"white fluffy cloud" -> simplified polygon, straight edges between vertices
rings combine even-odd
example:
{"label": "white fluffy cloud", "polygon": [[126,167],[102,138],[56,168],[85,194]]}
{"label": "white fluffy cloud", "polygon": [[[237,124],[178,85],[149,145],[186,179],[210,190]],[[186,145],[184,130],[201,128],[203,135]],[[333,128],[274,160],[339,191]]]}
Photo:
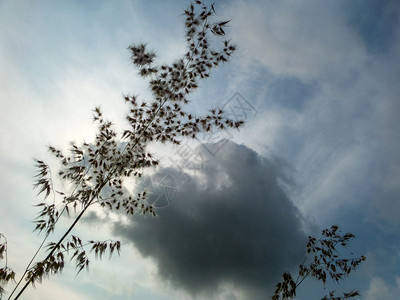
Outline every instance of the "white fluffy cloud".
{"label": "white fluffy cloud", "polygon": [[384,279],[377,277],[373,277],[371,280],[370,285],[368,290],[365,294],[365,300],[389,300],[398,299],[400,294],[400,277],[395,277],[395,282],[392,284],[388,284]]}

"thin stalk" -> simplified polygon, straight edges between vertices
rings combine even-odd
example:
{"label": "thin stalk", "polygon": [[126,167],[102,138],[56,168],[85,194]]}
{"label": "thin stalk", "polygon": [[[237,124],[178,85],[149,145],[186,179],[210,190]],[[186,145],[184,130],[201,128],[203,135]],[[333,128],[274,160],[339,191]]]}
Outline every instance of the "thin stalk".
{"label": "thin stalk", "polygon": [[[90,205],[93,200],[95,199],[95,195],[94,195],[87,205],[84,208],[74,221],[69,228],[52,249],[51,251],[44,260],[46,261],[47,260],[53,255],[55,251],[72,230],[77,223],[80,219],[86,210]],[[29,286],[30,282],[31,281],[35,279],[33,277],[32,280],[26,282],[26,283],[19,293],[18,294],[14,299],[17,300],[27,287]],[[106,183],[106,182],[102,185],[103,188]]]}
{"label": "thin stalk", "polygon": [[15,287],[11,293],[8,298],[8,300],[10,300],[12,296],[15,292],[18,287],[21,283],[23,279],[28,271],[30,266],[33,262],[36,257],[42,248],[46,240],[49,235],[49,233],[48,232],[38,248],[34,255],[28,264],[28,265],[25,270],[23,274]]}
{"label": "thin stalk", "polygon": [[[68,229],[53,248],[44,260],[49,259],[53,255],[55,251],[72,230],[80,219],[87,209],[92,203],[102,189],[107,183],[109,181],[116,170],[116,168],[113,169],[115,170],[111,170],[106,178],[98,188],[98,193],[93,195],[91,199],[83,209]],[[132,148],[136,147],[144,133],[149,127],[153,122],[155,118],[168,99],[166,98],[161,104],[153,116],[151,120],[143,130],[139,136],[136,140]],[[27,281],[26,283],[18,294],[13,300],[17,300],[22,294],[29,285],[31,281]],[[41,248],[45,240],[45,238],[37,251],[38,253]],[[123,150],[121,154],[126,150],[129,144],[129,142]],[[26,271],[17,285],[21,282],[23,278],[26,274]],[[11,299],[12,295],[16,289],[15,288],[13,292],[8,299]],[[37,253],[36,253],[31,262],[32,262]]]}

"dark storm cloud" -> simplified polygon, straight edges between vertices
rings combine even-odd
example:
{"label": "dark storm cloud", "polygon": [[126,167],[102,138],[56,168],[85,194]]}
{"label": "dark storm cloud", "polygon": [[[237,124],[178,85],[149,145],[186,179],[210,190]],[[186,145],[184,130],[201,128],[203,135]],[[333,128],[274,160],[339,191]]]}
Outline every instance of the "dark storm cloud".
{"label": "dark storm cloud", "polygon": [[[269,161],[245,146],[229,142],[217,153],[213,160],[209,160],[201,170],[189,182],[179,186],[176,200],[168,208],[160,209],[158,218],[133,217],[131,225],[116,224],[114,228],[115,233],[130,240],[143,256],[152,258],[157,264],[160,278],[192,294],[197,294],[218,292],[218,288],[224,284],[232,284],[237,288],[248,293],[271,294],[270,289],[282,273],[298,264],[302,259],[305,239],[298,210],[291,202],[278,184],[278,169]],[[164,173],[169,170],[159,170]]]}

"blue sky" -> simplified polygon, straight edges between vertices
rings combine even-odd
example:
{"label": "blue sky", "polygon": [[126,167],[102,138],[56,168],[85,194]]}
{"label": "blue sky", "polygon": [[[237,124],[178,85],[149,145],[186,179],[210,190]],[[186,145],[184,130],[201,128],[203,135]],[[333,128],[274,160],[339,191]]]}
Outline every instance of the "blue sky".
{"label": "blue sky", "polygon": [[[215,5],[219,19],[231,19],[227,33],[239,48],[229,63],[214,71],[193,95],[190,109],[197,113],[205,112],[210,106],[225,106],[232,109],[240,103],[247,108],[246,125],[239,131],[219,134],[230,142],[215,145],[219,150],[214,157],[203,151],[204,164],[186,180],[176,177],[177,189],[176,199],[168,206],[160,209],[160,217],[150,221],[139,216],[129,219],[97,210],[84,220],[76,233],[88,238],[105,239],[112,237],[123,241],[122,255],[111,260],[93,261],[89,272],[75,276],[73,267],[67,267],[62,275],[52,277],[36,288],[27,289],[25,299],[210,299],[255,299],[271,292],[277,275],[300,264],[303,238],[333,224],[357,235],[351,246],[354,253],[367,255],[367,259],[356,273],[347,280],[345,286],[359,289],[364,300],[395,299],[400,291],[400,139],[400,89],[398,83],[400,76],[400,6],[397,1],[358,0],[346,1],[232,1],[217,1]],[[126,108],[122,100],[122,93],[137,94],[144,98],[151,96],[145,82],[137,76],[129,60],[128,46],[133,43],[146,43],[155,50],[161,62],[171,62],[185,52],[182,12],[189,3],[185,1],[14,1],[0,0],[0,185],[3,192],[0,198],[0,232],[8,236],[10,264],[19,275],[41,241],[32,231],[37,199],[32,187],[34,173],[33,157],[52,162],[45,148],[50,144],[66,150],[70,141],[93,140],[95,129],[91,120],[91,110],[99,104],[107,116],[121,129]],[[173,162],[182,159],[179,148],[155,146],[154,151],[161,159],[160,171],[181,175]],[[311,280],[300,287],[299,299],[320,299],[324,290]],[[65,217],[55,238],[72,222]],[[204,151],[198,141],[192,141],[189,147]],[[226,214],[214,214],[217,209],[223,210]],[[250,258],[238,261],[239,254]],[[205,143],[216,140],[199,139]]]}

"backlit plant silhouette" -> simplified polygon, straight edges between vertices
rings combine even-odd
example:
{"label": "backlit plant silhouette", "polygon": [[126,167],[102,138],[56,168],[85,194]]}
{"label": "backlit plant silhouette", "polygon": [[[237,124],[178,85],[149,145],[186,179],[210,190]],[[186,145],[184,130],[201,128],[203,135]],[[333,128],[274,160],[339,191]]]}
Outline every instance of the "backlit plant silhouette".
{"label": "backlit plant silhouette", "polygon": [[[330,229],[324,229],[321,236],[318,240],[310,235],[306,247],[306,256],[303,262],[300,266],[296,280],[294,280],[290,273],[286,272],[282,275],[283,280],[276,285],[276,289],[272,299],[277,300],[293,299],[296,295],[296,290],[307,277],[313,277],[318,280],[322,281],[325,287],[328,277],[338,284],[353,271],[366,259],[365,256],[355,257],[343,258],[339,252],[339,248],[344,248],[348,243],[355,236],[351,233],[342,234],[337,225],[333,225]],[[344,296],[335,296],[335,291],[330,291],[328,295],[324,296],[321,300],[342,300],[354,297],[359,296],[359,291],[353,290],[342,295]]]}
{"label": "backlit plant silhouette", "polygon": [[[35,220],[36,230],[44,234],[43,242],[8,298],[9,299],[20,289],[14,299],[18,299],[29,284],[40,283],[44,278],[62,271],[66,261],[66,256],[75,261],[78,272],[89,266],[89,252],[94,252],[100,259],[107,250],[110,255],[120,251],[120,242],[108,240],[83,242],[78,236],[71,235],[71,231],[90,207],[99,206],[111,210],[123,210],[127,215],[142,214],[157,215],[154,207],[146,202],[146,191],[133,195],[124,188],[124,180],[130,177],[140,177],[145,169],[156,166],[158,162],[148,150],[148,145],[155,142],[179,144],[183,138],[194,138],[201,132],[241,127],[243,121],[235,121],[225,117],[223,110],[217,107],[211,109],[207,115],[195,116],[185,111],[184,106],[189,103],[189,95],[198,88],[199,81],[210,76],[210,70],[229,60],[236,47],[224,38],[224,28],[229,21],[216,21],[214,6],[206,6],[200,1],[195,1],[184,11],[187,49],[185,55],[171,64],[163,65],[156,64],[156,55],[143,44],[129,46],[132,61],[142,77],[147,79],[153,98],[149,101],[143,101],[132,95],[127,95],[123,97],[129,108],[126,118],[130,127],[118,133],[111,122],[105,119],[99,107],[95,108],[93,114],[94,121],[98,124],[98,131],[92,143],[73,144],[67,154],[53,147],[49,147],[49,151],[59,160],[61,166],[56,174],[71,188],[61,191],[53,185],[53,175],[50,166],[41,160],[35,160],[38,171],[35,184],[39,194],[44,194],[45,200],[37,205],[40,210]],[[69,215],[72,209],[75,213],[75,218],[70,227],[58,241],[45,243],[55,229],[61,217]],[[7,265],[0,270],[0,285],[4,286],[7,282],[14,280],[14,273]],[[210,45],[212,36],[220,40],[220,48],[214,50]],[[47,252],[47,257],[40,261],[35,261],[37,255],[44,247]],[[1,243],[0,259],[6,250],[6,243]],[[26,283],[20,288],[23,279]]]}

